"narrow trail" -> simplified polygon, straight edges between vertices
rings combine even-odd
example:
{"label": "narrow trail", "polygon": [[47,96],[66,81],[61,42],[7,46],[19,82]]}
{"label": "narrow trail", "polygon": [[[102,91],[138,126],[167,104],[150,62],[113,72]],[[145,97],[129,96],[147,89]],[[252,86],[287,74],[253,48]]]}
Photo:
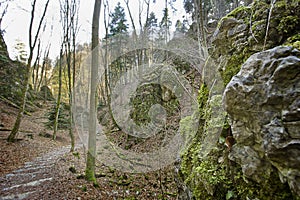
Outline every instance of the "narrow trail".
{"label": "narrow trail", "polygon": [[4,176],[0,177],[0,200],[25,199],[29,197],[30,195],[34,195],[34,193],[39,193],[39,194],[47,192],[44,186],[51,185],[51,181],[54,181],[54,167],[57,161],[63,157],[67,153],[70,151],[70,146],[65,146],[53,150],[41,156],[36,158],[30,162],[26,162],[24,166]]}
{"label": "narrow trail", "polygon": [[[35,111],[31,116],[24,116],[21,126],[21,130],[26,130],[18,134],[18,142],[10,144],[5,141],[9,132],[0,131],[0,200],[34,200],[71,199],[80,200],[101,199],[105,200],[126,199],[139,199],[143,200],[154,199],[176,199],[177,188],[173,179],[173,171],[171,166],[159,172],[150,172],[146,174],[132,174],[117,170],[98,161],[96,164],[96,176],[99,187],[95,187],[92,182],[88,182],[84,178],[86,158],[86,153],[82,143],[77,137],[76,139],[75,152],[70,154],[70,139],[66,130],[61,130],[56,142],[49,138],[53,132],[43,125],[47,121],[46,112],[50,109],[49,105]],[[0,101],[0,119],[0,123],[5,128],[11,128],[15,118],[16,110],[8,106]],[[119,135],[115,134],[111,138],[119,138]]]}

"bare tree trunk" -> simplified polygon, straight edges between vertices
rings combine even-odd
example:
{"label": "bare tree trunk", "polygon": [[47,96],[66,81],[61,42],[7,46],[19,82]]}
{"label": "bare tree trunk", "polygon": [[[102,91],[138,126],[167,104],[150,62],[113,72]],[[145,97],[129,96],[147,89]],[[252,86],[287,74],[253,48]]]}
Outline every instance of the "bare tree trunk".
{"label": "bare tree trunk", "polygon": [[[203,49],[206,50],[207,48],[207,44],[206,39],[204,19],[203,12],[203,7],[202,5],[203,1],[201,0],[194,0],[195,8],[196,12],[197,32],[198,43],[199,49],[199,53],[202,54],[203,54]],[[199,12],[199,16],[198,14]]]}
{"label": "bare tree trunk", "polygon": [[44,18],[48,7],[49,1],[50,0],[47,0],[47,1],[44,8],[43,14],[39,22],[39,23],[36,34],[35,35],[33,41],[32,40],[32,31],[34,18],[35,12],[36,0],[34,0],[32,5],[31,18],[29,29],[29,47],[30,51],[29,52],[29,56],[26,69],[26,74],[25,78],[24,87],[22,91],[22,99],[21,106],[19,111],[13,128],[10,134],[7,139],[8,142],[14,142],[16,136],[19,130],[23,115],[25,110],[27,94],[29,86],[29,82],[31,74],[31,64],[35,47],[37,42]]}
{"label": "bare tree trunk", "polygon": [[34,90],[37,91],[37,87],[36,89],[37,84],[39,68],[40,55],[41,53],[40,48],[40,44],[41,44],[40,40],[39,40],[37,52],[38,55],[37,56],[33,66],[32,77],[32,82]]}
{"label": "bare tree trunk", "polygon": [[41,77],[39,81],[37,87],[37,91],[40,87],[41,89],[41,84],[42,84],[44,77],[45,79],[45,74],[44,74],[46,70],[46,67],[47,61],[49,57],[50,46],[49,46],[44,55],[44,59],[42,64],[41,73]]}
{"label": "bare tree trunk", "polygon": [[[70,7],[71,7],[70,20],[70,35],[72,39],[72,54],[71,51],[71,41],[67,44],[69,44],[69,48],[68,52],[69,56],[68,64],[68,68],[69,88],[69,99],[70,109],[69,113],[70,117],[70,126],[69,133],[71,140],[71,152],[73,152],[75,147],[75,139],[73,131],[73,114],[72,110],[74,95],[73,91],[75,83],[76,65],[76,37],[78,21],[78,13],[76,0],[72,0]],[[71,75],[71,56],[72,58],[72,78]],[[76,20],[75,16],[77,16]]]}
{"label": "bare tree trunk", "polygon": [[137,35],[136,29],[133,17],[129,6],[129,0],[124,0],[125,3],[129,14],[130,19],[132,24],[134,37],[138,36]]}
{"label": "bare tree trunk", "polygon": [[65,1],[60,3],[61,11],[61,17],[63,25],[63,29],[64,37],[63,42],[65,50],[65,54],[67,67],[67,82],[66,84],[68,89],[69,103],[70,108],[69,113],[69,135],[71,139],[71,147],[70,152],[74,151],[75,143],[75,139],[73,131],[73,119],[72,106],[73,90],[75,79],[75,71],[76,61],[75,63],[76,57],[75,52],[76,44],[76,40],[77,22],[75,25],[75,17],[78,10],[77,9],[77,4],[76,0],[63,0]]}
{"label": "bare tree trunk", "polygon": [[58,65],[59,69],[59,82],[58,95],[55,109],[55,113],[54,128],[53,126],[54,130],[52,139],[55,140],[56,140],[56,138],[58,127],[58,122],[60,109],[61,97],[62,80],[62,67],[63,51],[63,44],[61,47],[60,54],[59,67]]}
{"label": "bare tree trunk", "polygon": [[101,0],[95,0],[93,16],[92,25],[92,56],[91,77],[90,96],[89,129],[88,148],[86,168],[85,172],[86,178],[87,180],[92,181],[96,184],[97,184],[95,174],[95,168],[96,146],[96,119],[97,121],[96,112],[96,91],[98,75],[99,55],[98,44],[99,46],[99,23],[101,3]]}

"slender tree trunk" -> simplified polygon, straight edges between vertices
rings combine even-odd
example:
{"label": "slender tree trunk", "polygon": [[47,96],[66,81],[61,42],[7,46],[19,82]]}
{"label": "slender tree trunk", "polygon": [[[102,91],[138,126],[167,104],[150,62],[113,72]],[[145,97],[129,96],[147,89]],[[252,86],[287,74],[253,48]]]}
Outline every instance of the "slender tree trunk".
{"label": "slender tree trunk", "polygon": [[74,21],[75,21],[75,16],[77,11],[76,8],[76,0],[64,0],[66,1],[60,3],[61,11],[61,18],[62,20],[64,37],[63,42],[65,50],[65,54],[67,67],[67,76],[66,81],[67,79],[66,85],[68,89],[69,103],[70,108],[69,113],[69,134],[71,141],[71,147],[70,152],[74,151],[75,143],[75,139],[73,131],[73,122],[72,103],[72,99],[75,75],[75,41],[76,29]]}
{"label": "slender tree trunk", "polygon": [[129,14],[130,19],[132,24],[134,37],[136,37],[137,34],[135,25],[133,17],[129,6],[129,0],[124,0],[125,3]]}
{"label": "slender tree trunk", "polygon": [[35,91],[37,91],[37,81],[39,69],[39,65],[40,55],[41,54],[40,49],[40,44],[41,44],[40,40],[39,40],[37,52],[38,54],[35,61],[33,66],[32,77],[32,82],[34,90]]}
{"label": "slender tree trunk", "polygon": [[54,128],[53,126],[54,130],[53,135],[53,140],[56,140],[56,138],[58,127],[58,122],[60,109],[61,97],[62,80],[62,64],[63,52],[62,54],[63,50],[63,45],[62,45],[60,53],[59,68],[59,80],[58,80],[59,82],[58,95],[56,104],[55,113]]}
{"label": "slender tree trunk", "polygon": [[71,139],[71,147],[70,151],[72,152],[74,151],[75,141],[73,131],[73,123],[72,103],[72,85],[71,68],[71,59],[70,44],[68,44],[68,49],[67,62],[68,68],[67,66],[68,76],[68,82],[69,104],[70,108],[69,113],[69,135]]}
{"label": "slender tree trunk", "polygon": [[98,75],[99,55],[98,44],[99,46],[99,23],[101,3],[101,0],[95,0],[93,16],[92,25],[92,56],[91,77],[90,96],[89,129],[88,148],[86,168],[85,172],[86,178],[87,180],[92,181],[96,184],[95,169],[96,146],[96,91]]}
{"label": "slender tree trunk", "polygon": [[[71,4],[70,23],[70,35],[72,39],[72,53],[70,48],[71,44],[71,41],[69,44],[69,63],[70,63],[68,67],[69,85],[69,93],[70,113],[70,126],[69,133],[71,140],[71,152],[73,152],[75,147],[75,139],[73,129],[73,113],[72,111],[73,101],[75,97],[74,89],[75,83],[76,69],[76,34],[78,21],[76,20],[78,19],[77,10],[76,0],[72,0]],[[72,58],[72,77],[71,74],[71,56]],[[74,17],[77,16],[77,18]],[[80,3],[79,1],[78,4]]]}
{"label": "slender tree trunk", "polygon": [[22,91],[22,99],[21,106],[19,111],[13,128],[10,134],[7,139],[8,142],[14,142],[16,136],[19,130],[23,115],[25,110],[27,94],[29,86],[29,84],[31,73],[31,64],[33,56],[33,51],[34,51],[41,28],[47,9],[48,8],[49,0],[46,3],[44,9],[43,14],[39,22],[39,23],[36,34],[35,35],[33,41],[32,40],[32,31],[34,18],[35,12],[36,0],[34,0],[32,5],[31,18],[29,29],[29,47],[30,51],[29,52],[29,56],[26,69],[26,74],[25,78],[24,87]]}
{"label": "slender tree trunk", "polygon": [[46,71],[46,67],[49,56],[50,49],[50,45],[49,47],[46,51],[44,55],[44,59],[42,64],[41,73],[41,77],[37,86],[37,89],[41,88],[41,86],[44,80],[45,83],[46,80],[43,79],[45,79],[46,75],[45,77],[46,73],[45,75]]}

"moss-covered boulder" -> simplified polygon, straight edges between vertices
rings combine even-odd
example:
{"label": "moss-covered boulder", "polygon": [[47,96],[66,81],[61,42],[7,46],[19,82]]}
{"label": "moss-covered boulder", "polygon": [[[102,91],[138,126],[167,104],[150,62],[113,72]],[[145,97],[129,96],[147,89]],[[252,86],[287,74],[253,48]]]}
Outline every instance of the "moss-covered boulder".
{"label": "moss-covered boulder", "polygon": [[[202,87],[199,92],[199,109],[200,119],[199,130],[188,147],[181,153],[181,164],[178,173],[178,178],[184,186],[180,188],[184,194],[180,194],[183,198],[192,199],[284,199],[299,199],[298,194],[294,192],[295,182],[288,182],[288,178],[277,171],[283,165],[276,165],[272,162],[263,159],[264,153],[255,151],[256,148],[263,148],[263,143],[259,146],[252,146],[253,139],[246,140],[248,145],[244,144],[240,146],[244,151],[237,152],[235,160],[232,156],[240,140],[237,136],[236,126],[231,126],[232,122],[230,118],[226,118],[222,121],[218,120],[214,121],[215,117],[209,114],[212,108],[220,106],[221,102],[217,102],[218,96],[213,93],[211,86],[214,84],[208,83],[208,88]],[[225,87],[235,75],[240,71],[242,64],[246,62],[249,57],[254,54],[280,45],[291,46],[295,48],[299,48],[300,14],[300,0],[295,0],[287,1],[281,0],[272,5],[269,1],[254,1],[251,5],[239,7],[220,20],[212,39],[212,47],[209,52],[211,56],[209,61],[220,73]],[[203,151],[207,145],[206,138],[212,135],[216,138],[210,152],[209,150],[204,156]],[[216,136],[214,130],[207,125],[217,121],[218,126],[222,126]],[[235,109],[238,114],[240,111],[246,119],[249,115],[244,108],[242,111]],[[235,138],[233,148],[228,138],[232,137],[231,129]],[[247,128],[250,134],[253,127],[250,119]],[[248,161],[248,165],[244,166],[241,161],[243,157]],[[233,105],[248,106],[238,102],[233,97],[235,104]],[[239,135],[245,138],[248,136],[242,133]],[[236,93],[239,93],[239,88],[236,88]],[[260,95],[259,90],[256,95]],[[280,107],[279,103],[275,106]],[[262,113],[260,117],[264,117]],[[247,173],[252,174],[248,176]]]}
{"label": "moss-covered boulder", "polygon": [[252,54],[284,44],[290,44],[287,39],[293,36],[293,44],[300,39],[293,35],[298,35],[300,30],[300,0],[294,0],[290,1],[282,0],[278,1],[273,5],[264,1],[255,0],[254,3],[246,7],[240,7],[234,10],[225,17],[221,19],[215,32],[212,43],[214,47],[212,51],[212,57],[215,58],[220,65],[219,71],[221,72],[225,85],[227,85],[234,74],[235,75],[239,71],[241,66]]}
{"label": "moss-covered boulder", "polygon": [[265,184],[269,181],[271,173],[277,173],[282,182],[287,182],[292,190],[300,196],[300,140],[300,113],[299,109],[300,103],[300,51],[296,50],[291,47],[275,47],[275,48],[252,55],[243,65],[241,70],[230,82],[226,88],[224,98],[224,105],[232,120],[232,124],[233,136],[237,141],[229,155],[229,158],[240,165],[245,176],[261,184]]}

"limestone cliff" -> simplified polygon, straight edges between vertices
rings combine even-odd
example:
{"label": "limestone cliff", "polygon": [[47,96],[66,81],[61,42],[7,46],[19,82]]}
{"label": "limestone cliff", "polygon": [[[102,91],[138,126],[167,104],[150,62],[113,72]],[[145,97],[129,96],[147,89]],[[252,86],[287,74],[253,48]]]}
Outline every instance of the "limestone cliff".
{"label": "limestone cliff", "polygon": [[239,73],[234,76],[226,88],[224,96],[224,105],[232,121],[232,125],[233,135],[236,140],[236,143],[229,154],[229,159],[241,165],[243,173],[245,176],[259,183],[263,183],[269,179],[271,172],[275,171],[279,176],[282,182],[288,182],[291,189],[293,190],[300,196],[300,110],[300,51],[289,47],[275,47],[275,48],[252,55],[243,65]]}
{"label": "limestone cliff", "polygon": [[[200,119],[199,130],[189,146],[181,155],[181,164],[178,171],[178,181],[181,185],[179,199],[300,199],[299,180],[299,161],[300,157],[299,128],[299,73],[300,68],[299,64],[300,30],[300,0],[287,1],[281,0],[273,4],[268,1],[257,1],[246,7],[239,7],[220,20],[212,39],[210,53],[212,62],[221,74],[223,84],[226,89],[223,98],[228,117],[223,124],[223,130],[219,133],[213,149],[205,157],[201,156],[202,147],[206,145],[205,139],[207,135],[215,135],[206,126],[212,119],[208,112],[222,101],[214,101],[220,98],[203,85],[199,92],[199,107]],[[228,144],[228,138],[232,130],[232,143]],[[290,47],[279,47],[281,45]],[[226,143],[230,148],[225,147]]]}
{"label": "limestone cliff", "polygon": [[288,1],[282,0],[277,2],[273,5],[262,1],[256,1],[248,7],[239,7],[220,20],[212,42],[214,48],[212,52],[212,56],[222,66],[218,69],[222,75],[225,85],[228,84],[232,76],[238,72],[242,64],[253,54],[286,43],[299,48],[300,30],[300,5],[299,0]]}

